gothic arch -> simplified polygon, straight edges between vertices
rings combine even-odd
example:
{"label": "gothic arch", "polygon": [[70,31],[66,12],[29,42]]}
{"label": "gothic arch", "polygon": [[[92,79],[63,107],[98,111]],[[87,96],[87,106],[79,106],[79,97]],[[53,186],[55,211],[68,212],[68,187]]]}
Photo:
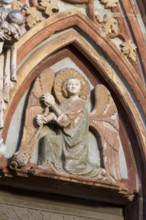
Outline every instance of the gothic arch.
{"label": "gothic arch", "polygon": [[142,159],[142,163],[143,169],[146,169],[144,165],[146,160],[145,149],[145,128],[143,123],[144,115],[146,111],[144,104],[145,102],[145,93],[143,84],[138,77],[136,72],[130,63],[107,37],[101,35],[94,24],[89,19],[84,17],[83,15],[76,11],[72,11],[59,15],[52,19],[47,20],[41,23],[23,36],[17,45],[18,55],[18,82],[11,92],[11,98],[9,107],[5,114],[5,124],[4,135],[6,135],[12,115],[14,112],[19,101],[18,94],[22,87],[26,89],[34,79],[38,73],[33,72],[50,56],[61,50],[67,46],[72,45],[82,54],[87,58],[101,76],[103,78],[116,94],[129,118],[135,134],[139,146],[136,147],[139,154]]}
{"label": "gothic arch", "polygon": [[[21,85],[26,79],[34,68],[48,56],[67,45],[74,44],[86,57],[89,56],[92,63],[97,69],[100,68],[102,76],[106,78],[106,80],[113,84],[119,94],[119,98],[123,96],[123,92],[120,86],[122,86],[122,77],[127,84],[127,88],[123,88],[126,90],[130,89],[133,94],[130,95],[136,97],[132,98],[127,95],[123,100],[126,106],[129,113],[129,117],[133,120],[132,124],[136,124],[135,125],[136,132],[140,133],[138,138],[144,147],[144,127],[141,119],[143,110],[144,114],[146,110],[144,105],[145,101],[145,92],[143,84],[137,75],[134,69],[127,60],[118,50],[107,38],[100,35],[93,25],[88,19],[83,17],[80,13],[76,12],[71,12],[70,14],[66,13],[64,17],[56,16],[56,22],[54,18],[52,21],[48,20],[43,22],[32,31],[28,33],[22,37],[17,46],[18,50],[18,82],[16,86],[12,92],[12,97],[15,95]],[[119,73],[115,73],[111,67],[106,65],[107,62],[102,58],[98,52],[99,49],[100,53],[102,49],[104,55],[117,69]],[[77,30],[73,29],[69,29],[67,32],[63,32],[64,29],[78,27],[85,32],[81,35]],[[58,24],[61,32],[56,38],[57,32],[53,37],[47,38],[54,33],[55,33],[55,29],[58,30]],[[87,44],[88,38],[89,36],[89,43],[91,39],[93,44],[94,44],[98,47],[95,51],[92,45]],[[133,100],[131,99],[136,99],[139,106],[139,109],[142,108],[142,112],[136,108]],[[119,85],[115,78],[113,77],[118,77]],[[64,19],[66,20],[67,26],[64,25]],[[84,33],[88,34],[85,37]],[[132,112],[132,108],[134,109]]]}

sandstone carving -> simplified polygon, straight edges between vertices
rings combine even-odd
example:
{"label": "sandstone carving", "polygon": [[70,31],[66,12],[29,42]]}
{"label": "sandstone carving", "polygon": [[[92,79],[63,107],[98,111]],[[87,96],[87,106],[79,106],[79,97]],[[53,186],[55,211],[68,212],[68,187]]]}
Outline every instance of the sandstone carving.
{"label": "sandstone carving", "polygon": [[102,24],[104,32],[110,37],[114,37],[119,34],[119,27],[118,20],[111,16],[106,16],[107,15],[103,16],[96,16],[98,22]]}
{"label": "sandstone carving", "polygon": [[32,28],[34,26],[38,23],[42,21],[43,19],[42,14],[34,7],[30,7],[26,9],[26,25],[28,28]]}
{"label": "sandstone carving", "polygon": [[20,10],[16,10],[12,9],[12,4],[13,0],[9,1],[5,0],[2,1],[2,5],[0,8],[0,52],[2,52],[3,48],[3,46],[7,46],[11,45],[19,39],[21,35],[21,28],[20,28],[24,21],[24,18]]}
{"label": "sandstone carving", "polygon": [[37,1],[32,1],[30,0],[31,6],[32,7],[26,7],[26,27],[31,28],[46,18],[49,17],[55,13],[59,11],[58,5],[56,1],[51,0],[49,1],[45,0]]}
{"label": "sandstone carving", "polygon": [[[12,4],[13,0],[7,1],[8,0],[3,0],[1,4],[0,11],[0,66],[1,70],[0,75],[0,129],[4,127],[3,120],[3,111],[6,107],[6,106],[9,101],[9,92],[12,87],[12,81],[16,81],[17,80],[16,75],[16,53],[15,42],[18,41],[21,35],[21,27],[24,22],[24,17],[20,10],[16,10],[12,9]],[[1,138],[0,139],[0,147],[1,145],[0,157],[4,156],[3,155],[2,145],[2,138]],[[0,130],[0,137],[1,137],[1,132]]]}
{"label": "sandstone carving", "polygon": [[117,7],[118,0],[100,0],[101,3],[105,5],[106,8],[110,8]]}
{"label": "sandstone carving", "polygon": [[24,2],[21,0],[14,0],[13,7],[16,8],[21,8],[22,11],[23,9],[26,18],[25,21],[25,23],[26,29],[30,29],[36,25],[40,22],[58,12],[59,10],[58,4],[56,0],[40,0],[42,1],[33,0],[25,1],[25,5]]}
{"label": "sandstone carving", "polygon": [[[4,106],[4,102],[8,103],[9,99],[9,92],[12,86],[10,81],[16,81],[16,53],[15,42],[20,38],[21,34],[21,26],[24,22],[24,18],[20,10],[13,10],[11,7],[12,1],[8,1],[4,0],[1,7],[0,8],[0,62],[1,70],[3,69],[0,74],[0,89],[1,93],[0,102],[1,103],[0,108],[0,115],[1,113],[0,119],[1,117],[0,124],[0,128],[4,127],[3,126],[3,115],[2,117]],[[5,48],[4,52],[3,48]]]}
{"label": "sandstone carving", "polygon": [[126,41],[128,42],[124,42],[121,46],[121,49],[122,53],[133,61],[136,61],[136,48],[137,48],[134,43],[130,42],[132,41]]}
{"label": "sandstone carving", "polygon": [[[37,166],[59,173],[64,173],[111,181],[121,180],[119,160],[119,143],[120,145],[118,118],[118,113],[112,97],[104,85],[98,85],[95,89],[95,98],[96,102],[93,111],[89,113],[88,108],[88,103],[90,92],[90,87],[88,81],[76,70],[69,68],[65,68],[57,73],[56,75],[49,69],[45,70],[36,80],[29,97],[26,113],[22,139],[19,151],[14,154],[11,161],[11,168],[13,169],[25,166],[28,162],[31,156],[33,150],[37,142],[39,146]],[[88,150],[89,148],[90,142],[88,138],[89,131],[89,127],[97,133],[101,143],[100,150],[101,159],[102,163],[97,166],[90,163]]]}

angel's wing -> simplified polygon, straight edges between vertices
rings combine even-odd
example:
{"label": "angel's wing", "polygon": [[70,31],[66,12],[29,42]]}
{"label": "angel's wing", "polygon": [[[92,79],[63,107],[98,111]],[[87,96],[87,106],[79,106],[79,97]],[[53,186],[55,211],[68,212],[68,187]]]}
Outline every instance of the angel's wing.
{"label": "angel's wing", "polygon": [[119,123],[118,112],[110,93],[105,86],[100,84],[96,86],[95,91],[95,106],[93,110],[89,115],[89,121],[90,125],[98,135],[99,137],[101,148],[100,146],[101,152],[101,156],[103,165],[108,175],[116,180],[120,180],[121,178],[120,170],[119,153],[120,142],[119,131]]}
{"label": "angel's wing", "polygon": [[36,142],[38,138],[40,133],[40,129],[39,127],[35,125],[35,119],[38,114],[41,114],[48,110],[48,108],[42,108],[40,101],[40,97],[45,93],[49,92],[50,94],[53,87],[54,81],[54,74],[52,70],[48,69],[47,69],[41,73],[36,79],[30,92],[29,99],[28,97],[28,102],[25,113],[25,121],[23,129],[22,137],[20,146],[18,151],[13,156],[11,164],[13,163],[13,159],[16,162],[18,167],[24,166],[28,161],[30,157]]}

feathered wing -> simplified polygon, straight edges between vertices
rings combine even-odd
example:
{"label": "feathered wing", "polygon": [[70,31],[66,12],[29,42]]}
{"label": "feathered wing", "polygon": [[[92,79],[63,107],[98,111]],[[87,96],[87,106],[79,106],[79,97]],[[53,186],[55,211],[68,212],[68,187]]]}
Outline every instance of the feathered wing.
{"label": "feathered wing", "polygon": [[46,113],[44,112],[48,110],[48,108],[41,107],[40,98],[43,94],[49,92],[50,94],[53,87],[54,81],[54,73],[51,69],[46,69],[37,77],[30,92],[29,99],[28,97],[28,102],[25,113],[25,121],[23,129],[22,137],[21,142],[19,149],[19,151],[15,153],[12,159],[11,165],[13,165],[14,160],[15,161],[15,165],[14,166],[20,167],[26,165],[30,157],[36,142],[38,139],[40,132],[41,127],[36,126],[35,121],[36,116],[39,114]]}
{"label": "feathered wing", "polygon": [[120,180],[121,178],[120,168],[119,153],[120,142],[119,131],[119,123],[118,112],[110,93],[104,85],[100,84],[96,86],[95,91],[95,106],[93,110],[89,115],[89,119],[90,127],[91,127],[98,133],[100,141],[101,158],[103,159],[103,165],[108,175],[116,180]]}

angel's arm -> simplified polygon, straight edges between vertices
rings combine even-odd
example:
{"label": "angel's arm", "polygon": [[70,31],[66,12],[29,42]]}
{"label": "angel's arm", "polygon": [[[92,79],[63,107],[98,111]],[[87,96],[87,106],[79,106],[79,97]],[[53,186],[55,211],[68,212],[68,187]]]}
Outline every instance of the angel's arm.
{"label": "angel's arm", "polygon": [[[41,118],[40,124],[46,124],[51,121],[55,121],[60,127],[65,127],[69,126],[72,122],[77,116],[74,114],[69,113],[65,112],[62,111],[55,101],[54,97],[49,93],[44,94],[41,98],[42,102],[43,101],[45,105],[52,108],[53,112],[54,113],[50,113],[47,117],[46,115],[45,119],[43,115]],[[39,119],[37,124],[39,125]]]}
{"label": "angel's arm", "polygon": [[57,106],[57,103],[54,103],[54,105],[52,107],[53,110],[57,116],[58,117],[63,114],[63,113],[60,108],[58,104]]}
{"label": "angel's arm", "polygon": [[52,112],[53,113],[49,113],[49,115],[45,116],[43,114],[41,115],[37,115],[36,118],[36,122],[38,126],[42,126],[50,122],[51,121],[56,121],[57,120],[57,116]]}
{"label": "angel's arm", "polygon": [[51,107],[53,111],[56,115],[57,117],[61,115],[63,113],[55,101],[54,97],[49,93],[44,94],[41,98],[41,99],[44,103],[46,105],[49,107]]}

